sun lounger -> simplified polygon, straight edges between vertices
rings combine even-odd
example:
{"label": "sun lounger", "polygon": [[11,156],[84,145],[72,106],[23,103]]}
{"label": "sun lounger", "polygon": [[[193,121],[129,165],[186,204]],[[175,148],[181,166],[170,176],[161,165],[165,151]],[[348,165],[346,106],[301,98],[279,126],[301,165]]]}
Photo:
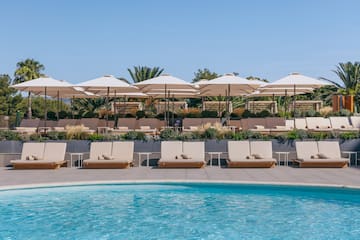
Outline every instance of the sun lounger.
{"label": "sun lounger", "polygon": [[13,164],[13,169],[56,169],[61,167],[65,162],[66,143],[46,142],[48,143],[24,143],[21,158],[21,160],[15,160],[11,161],[12,166]]}
{"label": "sun lounger", "polygon": [[117,168],[128,168],[133,160],[134,142],[92,142],[90,150],[90,159],[84,160],[83,165],[84,168],[100,169]]}
{"label": "sun lounger", "polygon": [[270,168],[275,166],[276,160],[272,156],[272,145],[271,141],[251,141],[253,142],[245,141],[228,141],[228,167],[255,168]]}
{"label": "sun lounger", "polygon": [[307,123],[305,118],[295,118],[294,121],[294,128],[302,130],[308,130],[308,128]]}
{"label": "sun lounger", "polygon": [[359,129],[355,127],[352,126],[349,122],[349,121],[348,117],[329,117],[331,124],[331,125],[334,130],[341,131],[359,131]]}
{"label": "sun lounger", "polygon": [[360,116],[351,116],[350,118],[352,126],[356,128],[360,129]]}
{"label": "sun lounger", "polygon": [[326,167],[339,168],[348,167],[349,159],[341,157],[340,147],[338,142],[334,141],[321,141],[317,142],[313,141],[305,141],[303,142],[296,142],[296,149],[297,157],[294,161],[299,164],[299,167]]}
{"label": "sun lounger", "polygon": [[205,166],[205,147],[204,142],[192,142],[170,141],[163,141],[161,144],[161,158],[158,162],[158,166],[161,168],[200,168]]}
{"label": "sun lounger", "polygon": [[309,131],[318,132],[327,132],[332,131],[330,120],[328,118],[318,117],[307,117],[306,119],[307,127]]}

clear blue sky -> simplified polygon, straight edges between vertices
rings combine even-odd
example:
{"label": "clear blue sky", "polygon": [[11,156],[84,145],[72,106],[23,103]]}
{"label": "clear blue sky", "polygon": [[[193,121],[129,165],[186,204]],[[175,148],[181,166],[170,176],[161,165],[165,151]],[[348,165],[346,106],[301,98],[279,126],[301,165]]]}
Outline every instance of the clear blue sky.
{"label": "clear blue sky", "polygon": [[200,68],[207,68],[220,74],[237,72],[243,77],[256,76],[274,81],[292,72],[297,72],[314,77],[325,77],[336,79],[335,75],[331,72],[339,62],[350,61],[359,61],[360,47],[360,0],[303,0],[299,1],[277,0],[270,1],[264,0],[233,1],[189,0],[170,1],[162,0],[127,1],[73,0],[51,1],[46,0],[20,1],[5,0],[0,2],[0,73],[13,75],[17,62],[31,57],[45,65],[47,75],[75,83],[95,78],[107,74],[130,79],[127,68],[137,65],[158,66],[165,68],[165,72],[189,81],[193,78],[194,72]]}

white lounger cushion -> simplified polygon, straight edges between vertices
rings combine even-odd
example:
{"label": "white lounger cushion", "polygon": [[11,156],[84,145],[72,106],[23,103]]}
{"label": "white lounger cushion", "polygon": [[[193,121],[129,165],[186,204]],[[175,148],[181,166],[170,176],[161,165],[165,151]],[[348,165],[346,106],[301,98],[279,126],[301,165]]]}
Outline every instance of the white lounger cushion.
{"label": "white lounger cushion", "polygon": [[43,159],[47,161],[62,161],[65,159],[66,147],[66,143],[52,142],[49,142],[45,143],[45,149]]}
{"label": "white lounger cushion", "polygon": [[250,144],[250,151],[251,155],[256,154],[260,156],[261,158],[266,159],[273,159],[272,152],[272,142],[270,141],[251,141]]}
{"label": "white lounger cushion", "polygon": [[90,152],[90,159],[93,160],[97,160],[99,156],[106,155],[107,155],[111,156],[112,148],[112,142],[93,142],[91,143]]}
{"label": "white lounger cushion", "polygon": [[[184,154],[188,156],[193,160],[200,160],[204,161],[205,159],[205,146],[204,142],[183,142],[183,154]],[[185,160],[189,160],[191,159],[187,159]],[[181,155],[180,158],[181,160]]]}
{"label": "white lounger cushion", "polygon": [[247,157],[250,156],[250,148],[249,141],[228,141],[228,157],[230,161],[246,160]]}
{"label": "white lounger cushion", "polygon": [[27,160],[27,157],[31,155],[37,156],[39,159],[43,159],[45,146],[45,143],[41,143],[25,142],[23,145],[21,157],[21,160]]}
{"label": "white lounger cushion", "polygon": [[183,143],[180,141],[162,141],[161,144],[161,159],[159,160],[165,160],[163,159],[169,160],[174,159],[175,161],[175,157],[181,158],[180,156],[183,152],[182,153]]}
{"label": "white lounger cushion", "polygon": [[114,158],[114,160],[122,160],[132,162],[133,158],[134,146],[134,142],[132,141],[125,141],[123,142],[113,142],[112,145],[112,154],[111,154]]}
{"label": "white lounger cushion", "polygon": [[313,141],[297,141],[296,144],[296,149],[297,159],[311,159],[311,156],[314,156],[318,154],[319,153],[318,150],[317,142]]}

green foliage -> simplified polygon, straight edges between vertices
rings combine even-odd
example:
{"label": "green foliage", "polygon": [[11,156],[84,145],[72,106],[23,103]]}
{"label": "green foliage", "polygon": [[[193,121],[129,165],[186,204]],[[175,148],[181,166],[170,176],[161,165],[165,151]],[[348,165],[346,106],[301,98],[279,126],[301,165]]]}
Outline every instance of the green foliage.
{"label": "green foliage", "polygon": [[310,132],[309,134],[308,132],[308,137],[316,140],[317,141],[321,140],[334,138],[334,135],[330,132]]}
{"label": "green foliage", "polygon": [[0,75],[0,115],[5,115],[10,116],[15,114],[18,109],[18,106],[21,102],[22,98],[20,94],[16,94],[16,90],[12,88],[9,87],[11,83],[11,80],[9,76],[4,74],[5,75]]}
{"label": "green foliage", "polygon": [[160,132],[160,138],[164,140],[174,140],[178,139],[179,135],[177,132],[170,128],[168,128],[164,129],[164,130]]}
{"label": "green foliage", "polygon": [[45,75],[41,72],[45,70],[45,69],[44,65],[33,59],[26,59],[26,60],[18,62],[16,66],[18,67],[15,71],[14,76],[15,76],[14,83],[15,84],[31,80],[42,77]]}
{"label": "green foliage", "polygon": [[285,138],[283,139],[290,140],[302,140],[308,137],[308,133],[304,130],[299,129],[295,129],[293,130],[288,132],[284,135],[281,135]]}
{"label": "green foliage", "polygon": [[341,139],[345,140],[356,139],[360,137],[359,134],[359,132],[343,132],[341,133],[340,133],[338,137]]}
{"label": "green foliage", "polygon": [[100,134],[95,134],[97,133],[93,134],[92,134],[88,136],[88,140],[91,141],[101,141],[105,140],[105,139],[104,135]]}
{"label": "green foliage", "polygon": [[134,83],[140,82],[145,80],[157,77],[161,75],[164,70],[163,68],[161,69],[158,67],[153,67],[153,68],[145,66],[133,66],[134,70],[132,71],[131,69],[127,69]]}
{"label": "green foliage", "polygon": [[214,79],[220,76],[217,73],[213,72],[206,68],[202,69],[198,69],[197,72],[194,73],[194,77],[195,76],[192,81],[193,83],[197,82],[201,80],[209,80]]}
{"label": "green foliage", "polygon": [[339,113],[340,116],[350,116],[353,114],[347,109],[341,109]]}
{"label": "green foliage", "polygon": [[73,109],[76,114],[81,117],[91,118],[96,117],[98,117],[100,112],[105,109],[106,103],[106,98],[81,98],[77,99],[73,99]]}
{"label": "green foliage", "polygon": [[140,110],[136,112],[136,118],[138,119],[147,117],[146,116],[145,111],[141,110]]}
{"label": "green foliage", "polygon": [[244,118],[249,118],[253,116],[253,115],[250,111],[246,109],[243,113],[241,117]]}
{"label": "green foliage", "polygon": [[144,141],[146,140],[146,136],[145,133],[142,132],[131,131],[127,132],[124,136],[124,139],[127,140],[140,140]]}
{"label": "green foliage", "polygon": [[270,112],[266,110],[263,110],[256,115],[261,118],[270,117],[271,115],[271,113]]}
{"label": "green foliage", "polygon": [[66,132],[59,132],[55,131],[51,131],[47,133],[46,136],[49,140],[65,140],[66,138]]}
{"label": "green foliage", "polygon": [[317,113],[314,109],[310,109],[312,110],[307,111],[305,114],[306,117],[315,117]]}
{"label": "green foliage", "polygon": [[19,133],[7,130],[0,130],[0,141],[9,140],[22,140],[22,139]]}
{"label": "green foliage", "polygon": [[216,139],[218,135],[218,131],[216,129],[212,128],[209,128],[205,130],[203,134],[203,137],[206,139]]}
{"label": "green foliage", "polygon": [[201,112],[201,117],[204,118],[216,118],[218,117],[218,113],[217,111],[205,110]]}

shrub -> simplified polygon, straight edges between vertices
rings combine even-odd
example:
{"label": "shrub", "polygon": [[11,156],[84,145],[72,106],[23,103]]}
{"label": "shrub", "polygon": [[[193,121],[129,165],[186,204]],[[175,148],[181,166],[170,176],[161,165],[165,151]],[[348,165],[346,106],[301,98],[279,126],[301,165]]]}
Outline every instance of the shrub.
{"label": "shrub", "polygon": [[330,132],[310,132],[308,135],[308,137],[314,139],[318,141],[320,140],[329,139],[334,137],[332,133]]}
{"label": "shrub", "polygon": [[143,141],[147,140],[146,135],[145,133],[141,132],[134,131],[130,131],[128,132],[122,137],[126,140],[139,140]]}
{"label": "shrub", "polygon": [[7,130],[4,130],[0,131],[0,141],[7,140],[20,140],[22,139],[19,133]]}
{"label": "shrub", "polygon": [[199,118],[201,117],[201,113],[199,109],[197,108],[187,108],[189,109],[185,109],[181,110],[179,115],[183,117],[192,118]]}
{"label": "shrub", "polygon": [[294,130],[287,132],[284,136],[283,134],[284,138],[284,139],[291,140],[302,140],[308,137],[308,135],[306,131],[304,130],[298,129],[294,129]]}
{"label": "shrub", "polygon": [[129,113],[127,113],[127,115],[126,113],[124,117],[127,118],[135,118],[135,116],[133,114]]}
{"label": "shrub", "polygon": [[246,109],[241,116],[243,118],[249,118],[254,116],[254,114],[250,112],[250,111]]}
{"label": "shrub", "polygon": [[85,131],[88,129],[83,126],[85,125],[77,125],[75,126],[67,126],[65,127],[66,133],[66,138],[70,140],[74,139],[79,140],[84,140],[88,139],[89,134]]}
{"label": "shrub", "polygon": [[359,138],[359,133],[357,132],[342,132],[344,133],[340,133],[338,137],[341,139],[346,140],[356,139]]}
{"label": "shrub", "polygon": [[207,139],[216,139],[218,135],[218,131],[214,128],[209,128],[205,130],[203,134],[204,138]]}
{"label": "shrub", "polygon": [[310,110],[305,113],[306,118],[307,117],[315,117],[317,112],[313,109]]}
{"label": "shrub", "polygon": [[47,119],[50,120],[57,120],[57,117],[56,113],[52,111],[48,111],[47,114]]}
{"label": "shrub", "polygon": [[47,132],[46,137],[50,140],[65,140],[66,138],[66,134],[67,133],[63,132],[49,131],[51,132]]}
{"label": "shrub", "polygon": [[71,116],[71,115],[72,114],[67,112],[63,110],[59,112],[59,117],[60,119],[64,119]]}
{"label": "shrub", "polygon": [[201,117],[204,118],[214,118],[218,117],[218,113],[217,111],[205,110],[201,112]]}
{"label": "shrub", "polygon": [[177,132],[170,128],[168,128],[164,129],[164,130],[160,132],[160,138],[164,140],[174,140],[178,138],[179,136]]}
{"label": "shrub", "polygon": [[146,117],[145,112],[146,111],[140,110],[136,112],[136,117],[137,119],[144,118]]}
{"label": "shrub", "polygon": [[323,117],[327,117],[333,114],[333,108],[329,106],[328,106],[321,108],[320,111],[319,110],[321,116]]}
{"label": "shrub", "polygon": [[88,140],[91,141],[103,141],[105,139],[104,135],[100,134],[95,134],[97,133],[93,134],[92,134],[88,136]]}
{"label": "shrub", "polygon": [[241,117],[245,110],[244,108],[235,108],[231,114],[230,116],[236,118]]}
{"label": "shrub", "polygon": [[263,110],[257,114],[257,117],[263,118],[268,117],[272,116],[271,115],[271,113],[267,110]]}
{"label": "shrub", "polygon": [[353,114],[347,109],[341,109],[339,113],[341,117],[342,116],[350,116]]}

